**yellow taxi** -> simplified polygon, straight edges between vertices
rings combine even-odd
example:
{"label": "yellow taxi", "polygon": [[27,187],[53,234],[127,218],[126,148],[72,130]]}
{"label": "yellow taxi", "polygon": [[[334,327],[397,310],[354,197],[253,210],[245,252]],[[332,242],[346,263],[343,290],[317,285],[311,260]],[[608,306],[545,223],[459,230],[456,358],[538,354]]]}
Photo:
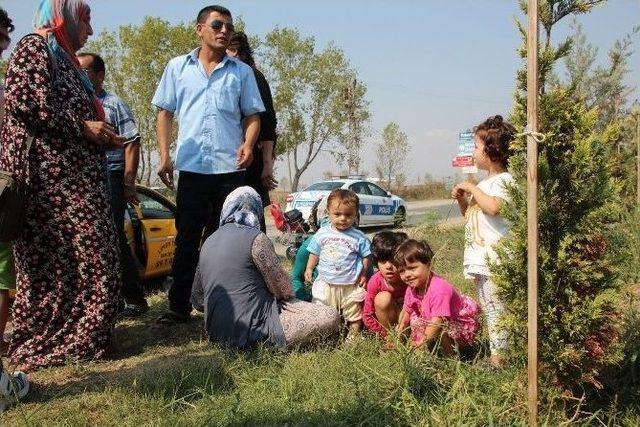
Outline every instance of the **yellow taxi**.
{"label": "yellow taxi", "polygon": [[[162,278],[170,274],[175,250],[175,238],[176,234],[175,219],[176,204],[156,190],[140,185],[135,185],[140,205],[129,204],[125,212],[125,234],[137,264],[141,279],[146,280],[157,278]],[[15,290],[10,290],[10,298],[15,298]]]}
{"label": "yellow taxi", "polygon": [[175,217],[176,207],[175,203],[154,189],[140,185],[136,185],[137,196],[140,202],[138,205],[128,204],[125,214],[125,234],[138,265],[141,279],[146,280],[163,277],[170,274],[175,250],[175,240],[176,234]]}

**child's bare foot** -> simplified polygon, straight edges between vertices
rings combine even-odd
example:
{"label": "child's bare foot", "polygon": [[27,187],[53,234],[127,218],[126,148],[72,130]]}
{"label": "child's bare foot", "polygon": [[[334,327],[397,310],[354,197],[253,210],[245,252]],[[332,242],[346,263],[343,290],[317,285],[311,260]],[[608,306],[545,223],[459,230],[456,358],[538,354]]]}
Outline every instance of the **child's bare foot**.
{"label": "child's bare foot", "polygon": [[490,359],[490,363],[493,367],[501,369],[506,367],[506,360],[500,355],[495,354],[497,355],[491,355]]}
{"label": "child's bare foot", "polygon": [[348,325],[348,332],[344,342],[347,344],[353,344],[354,342],[355,341],[361,337],[361,326],[362,326],[361,322],[350,322]]}
{"label": "child's bare foot", "polygon": [[396,347],[396,345],[394,341],[390,340],[386,340],[385,344],[383,345],[383,349],[386,350],[394,350]]}

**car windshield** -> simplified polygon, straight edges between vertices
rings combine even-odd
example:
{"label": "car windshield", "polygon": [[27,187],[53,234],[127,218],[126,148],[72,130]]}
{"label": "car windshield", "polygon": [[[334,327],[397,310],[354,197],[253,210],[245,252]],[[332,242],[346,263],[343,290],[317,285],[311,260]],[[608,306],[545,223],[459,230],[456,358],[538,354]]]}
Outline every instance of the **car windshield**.
{"label": "car windshield", "polygon": [[304,191],[330,191],[334,189],[342,187],[344,184],[344,182],[338,181],[327,181],[325,182],[321,182],[313,184],[305,189]]}

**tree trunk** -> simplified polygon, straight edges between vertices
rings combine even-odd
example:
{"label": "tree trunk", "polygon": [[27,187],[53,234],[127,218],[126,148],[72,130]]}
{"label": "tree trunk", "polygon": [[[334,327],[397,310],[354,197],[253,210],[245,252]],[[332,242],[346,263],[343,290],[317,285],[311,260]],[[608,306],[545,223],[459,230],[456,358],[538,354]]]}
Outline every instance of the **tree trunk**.
{"label": "tree trunk", "polygon": [[291,192],[296,192],[298,189],[299,182],[302,172],[301,170],[296,170],[292,181],[291,182]]}
{"label": "tree trunk", "polygon": [[287,163],[288,169],[289,187],[290,185],[289,191],[292,192],[292,187],[293,189],[292,182],[292,173],[291,166],[290,151],[287,151]]}

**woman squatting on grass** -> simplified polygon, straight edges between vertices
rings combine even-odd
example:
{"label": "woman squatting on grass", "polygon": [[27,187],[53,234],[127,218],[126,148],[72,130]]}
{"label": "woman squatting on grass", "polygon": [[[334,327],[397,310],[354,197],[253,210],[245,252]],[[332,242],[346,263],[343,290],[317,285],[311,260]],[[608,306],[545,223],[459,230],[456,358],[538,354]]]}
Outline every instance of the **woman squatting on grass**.
{"label": "woman squatting on grass", "polygon": [[443,355],[454,356],[454,346],[463,347],[469,346],[474,342],[479,324],[477,318],[479,314],[478,304],[471,298],[458,292],[451,284],[431,271],[433,252],[426,242],[411,239],[401,244],[395,253],[394,262],[402,280],[407,286],[403,307],[403,313],[397,327],[397,331],[402,334],[409,328],[412,347],[435,347],[439,342]]}
{"label": "woman squatting on grass", "polygon": [[498,115],[489,118],[475,128],[475,148],[473,154],[475,164],[479,169],[488,171],[488,177],[476,185],[468,181],[457,183],[452,192],[452,197],[457,200],[462,214],[466,216],[464,261],[463,265],[465,278],[474,280],[478,293],[479,300],[487,322],[490,344],[492,366],[500,367],[504,365],[503,354],[506,348],[507,337],[498,327],[499,320],[505,308],[497,295],[496,284],[492,281],[489,264],[497,261],[495,248],[500,239],[508,233],[509,226],[500,214],[500,209],[504,201],[509,199],[507,187],[514,183],[514,179],[507,169],[511,143],[515,137],[515,128]]}

